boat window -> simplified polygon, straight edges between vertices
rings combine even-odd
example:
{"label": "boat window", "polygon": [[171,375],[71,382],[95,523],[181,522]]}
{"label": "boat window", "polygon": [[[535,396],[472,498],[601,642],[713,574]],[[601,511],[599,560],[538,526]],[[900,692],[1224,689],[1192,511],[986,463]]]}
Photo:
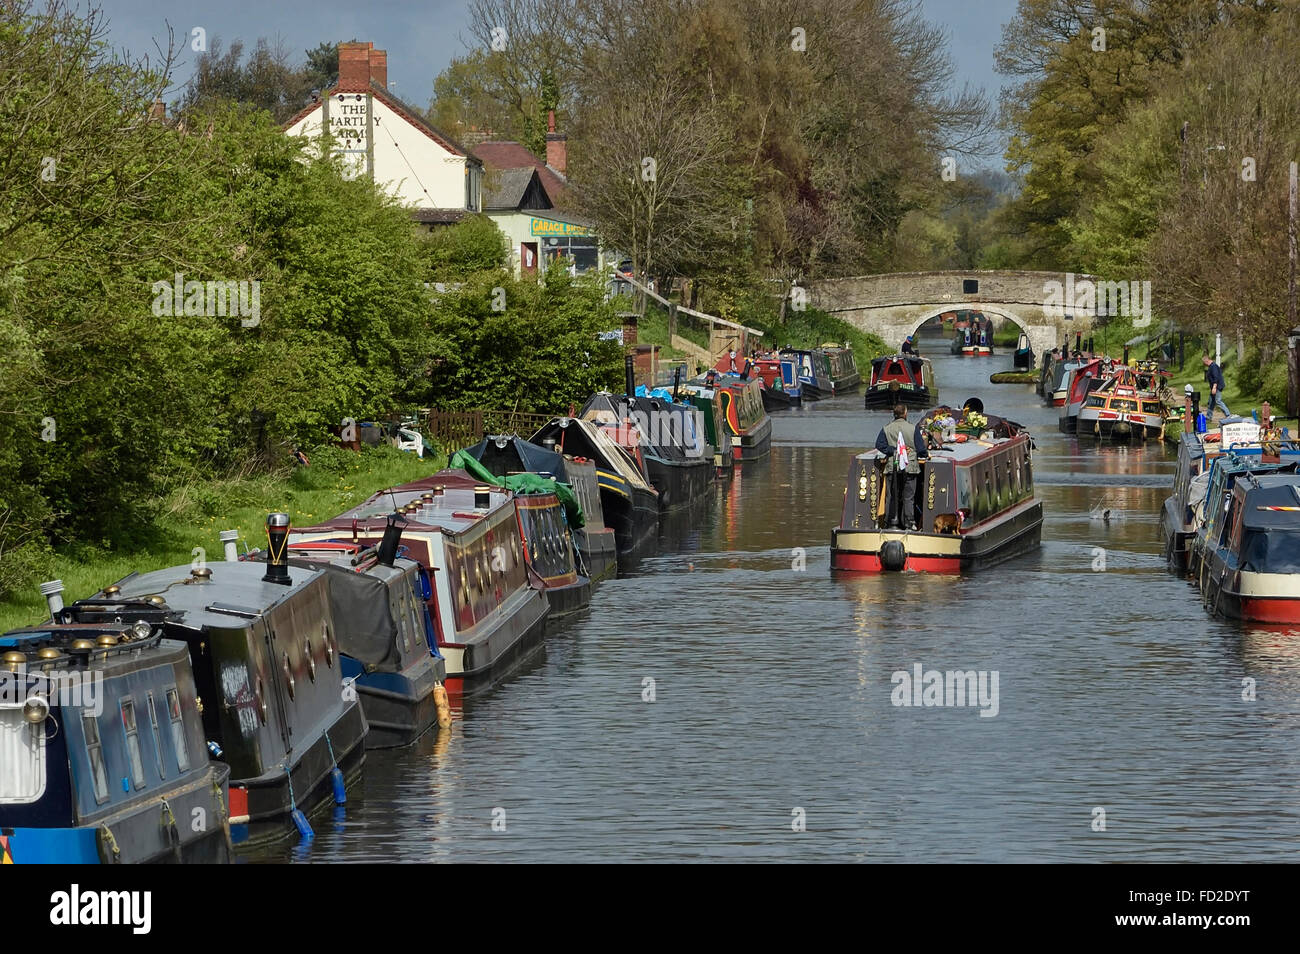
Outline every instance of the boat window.
{"label": "boat window", "polygon": [[1095,408],[1101,408],[1106,406],[1106,401],[1104,396],[1096,395],[1092,395],[1087,398],[1085,406]]}
{"label": "boat window", "polygon": [[144,784],[143,764],[140,748],[134,703],[133,699],[125,699],[120,704],[120,709],[122,724],[126,742],[131,780],[135,788],[142,788]]}
{"label": "boat window", "polygon": [[37,801],[43,796],[46,786],[46,739],[45,722],[33,726],[24,717],[24,700],[0,706],[0,769],[0,804],[23,804]]}
{"label": "boat window", "polygon": [[1120,399],[1116,398],[1111,400],[1111,408],[1115,410],[1126,411],[1136,411],[1139,403],[1135,400]]}
{"label": "boat window", "polygon": [[1162,413],[1161,405],[1159,403],[1151,402],[1142,402],[1142,411],[1145,413],[1154,414],[1158,414]]}
{"label": "boat window", "polygon": [[83,712],[83,726],[94,794],[97,803],[102,803],[109,798],[107,775],[97,720],[91,712]]}
{"label": "boat window", "polygon": [[166,777],[161,749],[161,737],[153,692],[149,691],[147,695],[147,709],[151,725],[157,770],[160,778],[165,779]]}
{"label": "boat window", "polygon": [[167,699],[173,744],[175,750],[179,771],[183,773],[188,771],[190,765],[185,735],[185,727],[177,689],[168,689]]}

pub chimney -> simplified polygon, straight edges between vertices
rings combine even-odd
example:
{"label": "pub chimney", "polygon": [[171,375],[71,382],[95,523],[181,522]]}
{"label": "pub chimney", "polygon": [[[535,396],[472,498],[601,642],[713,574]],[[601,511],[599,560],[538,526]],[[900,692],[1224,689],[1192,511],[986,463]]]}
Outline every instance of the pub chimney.
{"label": "pub chimney", "polygon": [[548,130],[546,136],[546,164],[552,169],[561,175],[565,175],[567,164],[567,136],[556,132],[555,110],[551,109],[548,113]]}

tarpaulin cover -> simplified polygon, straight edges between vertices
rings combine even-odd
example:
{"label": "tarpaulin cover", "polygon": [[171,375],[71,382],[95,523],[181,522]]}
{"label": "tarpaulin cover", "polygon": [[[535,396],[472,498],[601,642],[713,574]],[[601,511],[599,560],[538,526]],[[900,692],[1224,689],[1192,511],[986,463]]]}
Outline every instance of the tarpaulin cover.
{"label": "tarpaulin cover", "polygon": [[498,476],[506,476],[513,472],[532,472],[552,477],[557,481],[568,482],[564,456],[541,445],[532,443],[516,435],[505,438],[505,448],[498,447],[496,437],[486,438],[479,443],[463,450]]}
{"label": "tarpaulin cover", "polygon": [[395,671],[400,661],[396,640],[397,630],[391,615],[387,586],[383,580],[342,566],[328,565],[330,600],[341,652],[359,661],[367,667]]}
{"label": "tarpaulin cover", "polygon": [[472,449],[465,449],[456,452],[449,463],[449,468],[461,468],[478,480],[504,487],[517,494],[542,493],[554,493],[564,507],[567,519],[572,529],[585,526],[585,518],[580,504],[570,485],[529,472],[500,477],[494,474],[472,455]]}

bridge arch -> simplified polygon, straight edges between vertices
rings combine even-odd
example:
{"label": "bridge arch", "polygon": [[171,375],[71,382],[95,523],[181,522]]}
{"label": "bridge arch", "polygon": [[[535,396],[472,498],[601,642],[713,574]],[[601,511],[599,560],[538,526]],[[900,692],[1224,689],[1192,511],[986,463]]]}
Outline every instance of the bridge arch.
{"label": "bridge arch", "polygon": [[809,283],[809,300],[815,306],[843,318],[861,330],[877,335],[893,347],[931,318],[948,311],[976,310],[1012,321],[1028,335],[1035,354],[1040,356],[1077,332],[1089,334],[1095,317],[1095,306],[1090,298],[1085,306],[1067,311],[1059,305],[1062,300],[1072,303],[1075,284],[1094,277],[1069,273],[1007,270],[978,270],[895,273],[823,280]]}

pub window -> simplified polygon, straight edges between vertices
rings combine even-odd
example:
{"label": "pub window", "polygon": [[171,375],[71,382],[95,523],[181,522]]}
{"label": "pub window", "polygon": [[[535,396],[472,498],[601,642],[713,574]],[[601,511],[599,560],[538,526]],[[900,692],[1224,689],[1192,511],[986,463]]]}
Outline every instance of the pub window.
{"label": "pub window", "polygon": [[135,788],[142,788],[144,784],[143,764],[140,748],[134,703],[132,699],[121,701],[120,708],[122,724],[126,742],[131,781]]}
{"label": "pub window", "polygon": [[102,746],[97,721],[91,712],[83,712],[83,723],[88,761],[90,767],[95,800],[98,804],[105,801],[109,798],[106,767],[103,759]]}
{"label": "pub window", "polygon": [[168,708],[173,744],[176,754],[179,772],[187,772],[190,764],[186,742],[184,722],[177,690],[173,688],[168,690],[167,695]]}

